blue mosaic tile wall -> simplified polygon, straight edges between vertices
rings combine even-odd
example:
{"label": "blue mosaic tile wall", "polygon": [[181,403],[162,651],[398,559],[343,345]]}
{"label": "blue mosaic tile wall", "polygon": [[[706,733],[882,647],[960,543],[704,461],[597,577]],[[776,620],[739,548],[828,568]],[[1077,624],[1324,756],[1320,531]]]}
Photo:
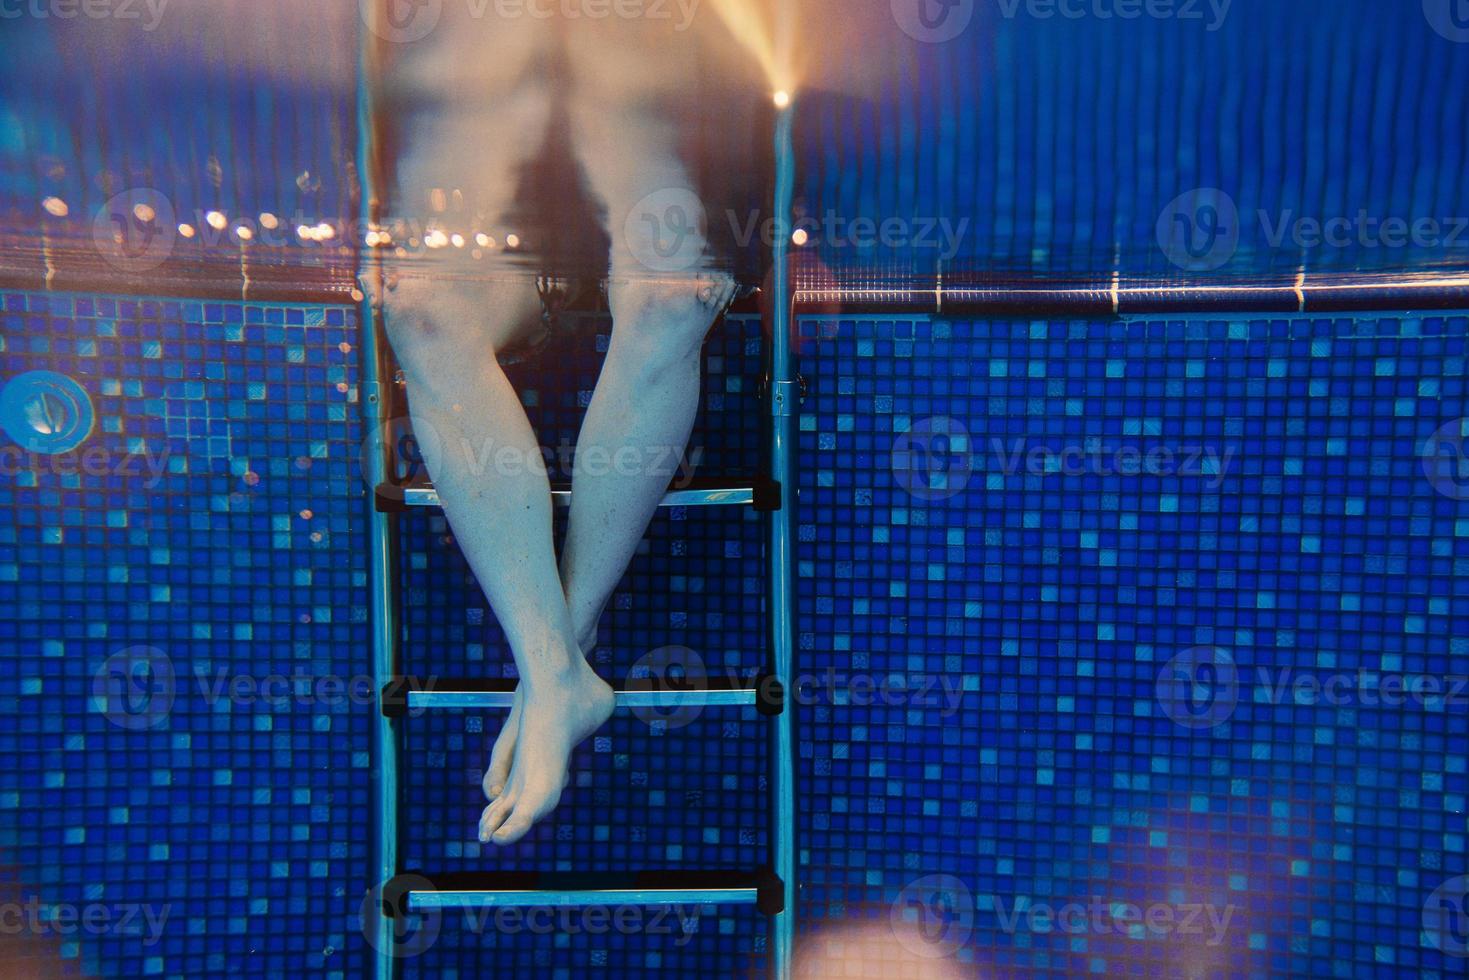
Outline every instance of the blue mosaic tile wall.
{"label": "blue mosaic tile wall", "polygon": [[[0,537],[0,632],[18,667],[0,679],[0,745],[25,762],[0,776],[6,908],[35,899],[49,915],[99,906],[137,921],[93,934],[61,936],[49,924],[27,931],[23,950],[0,941],[0,962],[47,975],[361,977],[369,955],[359,924],[370,831],[370,712],[360,680],[369,652],[355,317],[352,311],[0,293],[2,378],[48,369],[77,379],[95,404],[97,428],[87,445],[108,448],[105,461],[73,476],[79,457],[6,457]],[[426,869],[683,867],[754,866],[766,855],[764,725],[724,710],[656,725],[620,716],[581,752],[560,821],[507,852],[482,851],[471,835],[482,802],[478,784],[499,719],[453,713],[408,719],[407,865]],[[673,509],[660,515],[604,623],[596,664],[609,679],[623,679],[643,655],[674,644],[695,651],[711,672],[754,670],[764,641],[762,535],[758,519]],[[562,976],[687,975],[710,965],[756,964],[766,948],[763,922],[751,911],[688,910],[671,918],[650,910],[621,930],[581,920],[551,939],[537,926],[503,932],[447,916],[438,943],[405,971],[411,976],[479,976],[514,966]],[[403,517],[409,671],[443,678],[510,673],[504,642],[437,513]],[[700,476],[750,473],[759,459],[759,414],[752,409],[761,348],[758,320],[734,317],[709,342],[703,414],[694,440]],[[608,334],[605,320],[569,332],[544,356],[515,370],[546,445],[573,438]],[[277,704],[259,687],[275,676],[305,677]],[[320,685],[338,677],[346,694]]]}
{"label": "blue mosaic tile wall", "polygon": [[[898,916],[923,932],[888,949],[895,961],[948,953],[967,976],[1462,977],[1469,695],[1388,701],[1396,677],[1428,677],[1447,696],[1469,672],[1466,518],[1459,454],[1468,406],[1464,318],[985,323],[847,319],[802,324],[812,395],[801,415],[800,620],[803,669],[836,672],[838,695],[819,699],[802,715],[802,911],[808,936],[852,918]],[[901,693],[929,681],[957,686],[958,702]],[[882,698],[848,681],[860,675],[892,682]],[[1156,928],[1129,917],[1122,904],[1157,913]]]}
{"label": "blue mosaic tile wall", "polygon": [[[1469,714],[1464,695],[1389,702],[1395,679],[1467,676],[1464,483],[1458,465],[1469,409],[1463,317],[1075,322],[812,320],[802,325],[799,666],[801,924],[812,976],[860,953],[864,975],[1044,976],[1113,975],[1444,977],[1463,975],[1462,922],[1451,918],[1466,868]],[[358,922],[369,831],[369,710],[318,686],[280,702],[214,695],[219,677],[356,677],[367,661],[355,328],[351,311],[0,293],[0,371],[54,370],[79,380],[95,404],[101,464],[74,475],[54,461],[0,457],[0,644],[16,665],[0,677],[0,747],[17,763],[0,770],[0,901],[109,910],[112,929],[0,937],[0,956],[45,975],[359,977],[367,960]],[[621,716],[581,752],[560,821],[506,852],[485,855],[471,837],[479,777],[498,720],[455,713],[409,719],[408,862],[426,869],[748,865],[765,855],[762,726],[714,711],[668,732]],[[604,625],[597,668],[619,679],[651,648],[684,644],[717,669],[753,666],[764,633],[759,521],[674,511],[660,515]],[[757,971],[765,934],[754,914],[707,910],[693,923],[648,915],[630,928],[485,930],[451,915],[407,976],[745,976]],[[506,672],[504,644],[438,516],[403,518],[409,670],[444,677]],[[736,320],[711,342],[700,440],[710,447],[706,473],[744,472],[757,458],[758,325]],[[520,377],[546,442],[573,428],[606,327],[598,322],[567,339],[568,385],[529,373]],[[1164,932],[1125,920],[1125,905],[1174,917]]]}
{"label": "blue mosaic tile wall", "polygon": [[[57,948],[56,956],[94,976],[360,976],[363,959],[353,920],[368,843],[369,715],[325,679],[350,680],[365,670],[368,634],[361,510],[355,316],[345,310],[14,293],[0,293],[0,367],[6,381],[26,370],[53,370],[79,381],[96,407],[96,429],[84,449],[66,456],[19,457],[8,438],[0,497],[0,642],[9,662],[0,679],[0,752],[13,762],[0,769],[0,848],[15,877],[5,894],[46,906],[30,933]],[[108,917],[87,930],[64,918],[74,909]]]}

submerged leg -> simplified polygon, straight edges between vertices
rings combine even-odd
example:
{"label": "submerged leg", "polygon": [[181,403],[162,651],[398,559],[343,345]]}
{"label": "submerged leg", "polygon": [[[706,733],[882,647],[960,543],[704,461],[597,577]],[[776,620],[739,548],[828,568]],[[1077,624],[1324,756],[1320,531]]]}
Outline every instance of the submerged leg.
{"label": "submerged leg", "polygon": [[632,558],[687,449],[698,406],[702,342],[713,321],[728,304],[734,287],[729,276],[702,272],[704,239],[692,226],[664,227],[689,215],[690,180],[676,156],[673,127],[652,112],[625,108],[613,114],[600,99],[586,98],[572,107],[579,152],[593,190],[606,205],[613,244],[608,295],[614,325],[610,345],[576,444],[571,511],[560,573],[579,642],[586,651],[595,646],[600,615]]}
{"label": "submerged leg", "polygon": [[520,678],[517,703],[500,732],[484,782],[504,789],[480,818],[479,838],[505,844],[520,838],[558,803],[571,750],[605,721],[612,709],[612,693],[581,656],[560,584],[552,536],[552,506],[543,458],[523,409],[494,354],[539,317],[539,300],[529,280],[503,277],[493,288],[482,283],[486,268],[476,268],[465,245],[483,231],[503,242],[515,228],[502,224],[514,203],[520,169],[541,145],[552,108],[551,84],[543,72],[552,28],[532,19],[492,24],[446,11],[449,19],[419,44],[396,47],[384,89],[396,105],[401,144],[393,170],[391,216],[438,243],[413,276],[406,273],[382,296],[393,346],[408,376],[414,428],[449,523],[510,644]]}
{"label": "submerged leg", "polygon": [[611,296],[614,327],[609,350],[578,437],[574,467],[572,503],[562,559],[562,581],[580,645],[588,651],[596,645],[598,624],[609,598],[625,572],[685,454],[699,404],[701,344],[690,336],[701,337],[727,302],[733,287],[725,278],[709,277],[696,280],[614,283]]}
{"label": "submerged leg", "polygon": [[464,301],[426,280],[414,280],[389,293],[386,305],[394,346],[409,378],[414,431],[459,546],[484,591],[512,649],[520,679],[521,707],[506,724],[515,731],[515,761],[504,793],[481,817],[479,837],[504,844],[518,839],[557,805],[565,780],[571,750],[605,722],[614,707],[611,689],[593,672],[579,650],[559,580],[552,539],[552,505],[543,456],[517,396],[499,366],[484,331],[467,329],[470,317],[519,319],[538,302],[532,290],[491,306]]}

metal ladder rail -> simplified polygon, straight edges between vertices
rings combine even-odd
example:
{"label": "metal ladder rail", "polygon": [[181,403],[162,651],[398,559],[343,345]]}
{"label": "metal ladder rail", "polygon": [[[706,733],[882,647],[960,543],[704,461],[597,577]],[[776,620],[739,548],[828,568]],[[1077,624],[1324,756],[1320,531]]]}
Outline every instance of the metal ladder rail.
{"label": "metal ladder rail", "polygon": [[[401,674],[399,535],[397,521],[370,504],[367,508],[373,678],[377,680]],[[371,742],[373,831],[370,857],[371,879],[378,886],[369,894],[378,894],[399,872],[400,829],[398,818],[401,791],[399,773],[401,759],[398,718],[379,704],[373,714]],[[380,217],[377,164],[378,130],[369,76],[376,66],[376,37],[365,19],[382,15],[375,5],[364,4],[358,22],[358,48],[355,95],[359,192],[357,233],[351,236],[360,274],[375,275],[380,269],[362,236]],[[393,400],[388,346],[380,319],[364,289],[359,318],[361,409],[368,432],[364,457],[366,482],[374,488],[388,479],[391,447],[386,438]],[[394,923],[384,914],[363,917],[371,951],[371,975],[378,980],[395,980],[400,960],[394,955]]]}
{"label": "metal ladder rail", "polygon": [[[732,482],[727,480],[696,478],[683,485],[671,485],[659,506],[663,508],[744,505],[752,506],[758,511],[771,511],[780,507],[779,486],[764,474],[757,474],[749,478]],[[414,508],[435,508],[441,505],[437,492],[432,485],[424,483],[410,483],[402,485],[389,483],[378,485],[375,496],[377,509],[393,512]],[[554,506],[565,507],[570,506],[571,490],[570,484],[552,483],[551,492]]]}
{"label": "metal ladder rail", "polygon": [[[792,340],[794,310],[789,263],[795,186],[794,103],[789,99],[777,111],[774,136],[775,185],[773,206],[774,232],[771,259],[770,332],[767,369],[770,437],[766,473],[780,489],[779,507],[767,515],[767,618],[770,628],[770,672],[785,692],[792,691],[796,608],[793,520],[797,507],[795,471],[796,413],[800,402],[799,379],[795,369]],[[794,702],[788,698],[783,711],[772,719],[770,756],[776,779],[770,788],[771,812],[769,839],[774,874],[782,890],[779,912],[772,917],[771,967],[775,980],[789,980],[792,974],[797,910],[796,828]],[[788,18],[778,17],[778,54],[790,43]]]}

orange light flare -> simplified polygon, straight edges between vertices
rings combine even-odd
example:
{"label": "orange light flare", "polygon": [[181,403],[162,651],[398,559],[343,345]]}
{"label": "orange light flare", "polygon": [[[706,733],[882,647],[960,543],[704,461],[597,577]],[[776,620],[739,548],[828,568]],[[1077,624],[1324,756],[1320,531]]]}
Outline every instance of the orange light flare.
{"label": "orange light flare", "polygon": [[792,15],[788,5],[753,2],[749,0],[711,0],[712,7],[724,23],[735,41],[757,64],[775,97],[776,107],[784,109],[789,105],[797,80],[795,67],[785,39],[793,36],[793,26],[789,20]]}
{"label": "orange light flare", "polygon": [[945,951],[933,948],[915,925],[910,932],[898,932],[908,926],[897,927],[885,921],[865,923],[843,923],[823,930],[804,939],[798,946],[793,965],[793,976],[801,980],[833,980],[839,978],[882,980],[974,980],[976,973],[973,964],[961,964],[955,955],[937,955]]}

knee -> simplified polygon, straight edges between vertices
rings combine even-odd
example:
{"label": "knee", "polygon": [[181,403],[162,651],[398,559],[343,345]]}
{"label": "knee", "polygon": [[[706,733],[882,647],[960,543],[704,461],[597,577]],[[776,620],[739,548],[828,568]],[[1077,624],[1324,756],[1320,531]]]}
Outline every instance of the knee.
{"label": "knee", "polygon": [[384,290],[381,307],[390,342],[410,381],[424,385],[469,382],[496,368],[495,355],[517,342],[539,321],[540,303],[534,288],[494,288],[490,284],[448,280],[434,275],[402,276]]}
{"label": "knee", "polygon": [[386,290],[381,307],[384,326],[395,357],[413,389],[432,390],[442,385],[462,383],[467,372],[494,358],[494,348],[470,324],[447,309],[445,300],[433,283],[426,280],[405,279]]}
{"label": "knee", "polygon": [[614,283],[609,292],[609,304],[614,320],[613,347],[650,380],[696,363],[715,314],[699,297],[699,283],[693,279],[676,280],[630,280]]}
{"label": "knee", "polygon": [[398,363],[410,380],[416,380],[431,372],[431,363],[436,357],[435,350],[444,343],[444,337],[435,324],[429,304],[413,294],[417,290],[411,285],[395,283],[380,289],[379,294],[373,296],[374,305],[381,313],[383,326]]}

